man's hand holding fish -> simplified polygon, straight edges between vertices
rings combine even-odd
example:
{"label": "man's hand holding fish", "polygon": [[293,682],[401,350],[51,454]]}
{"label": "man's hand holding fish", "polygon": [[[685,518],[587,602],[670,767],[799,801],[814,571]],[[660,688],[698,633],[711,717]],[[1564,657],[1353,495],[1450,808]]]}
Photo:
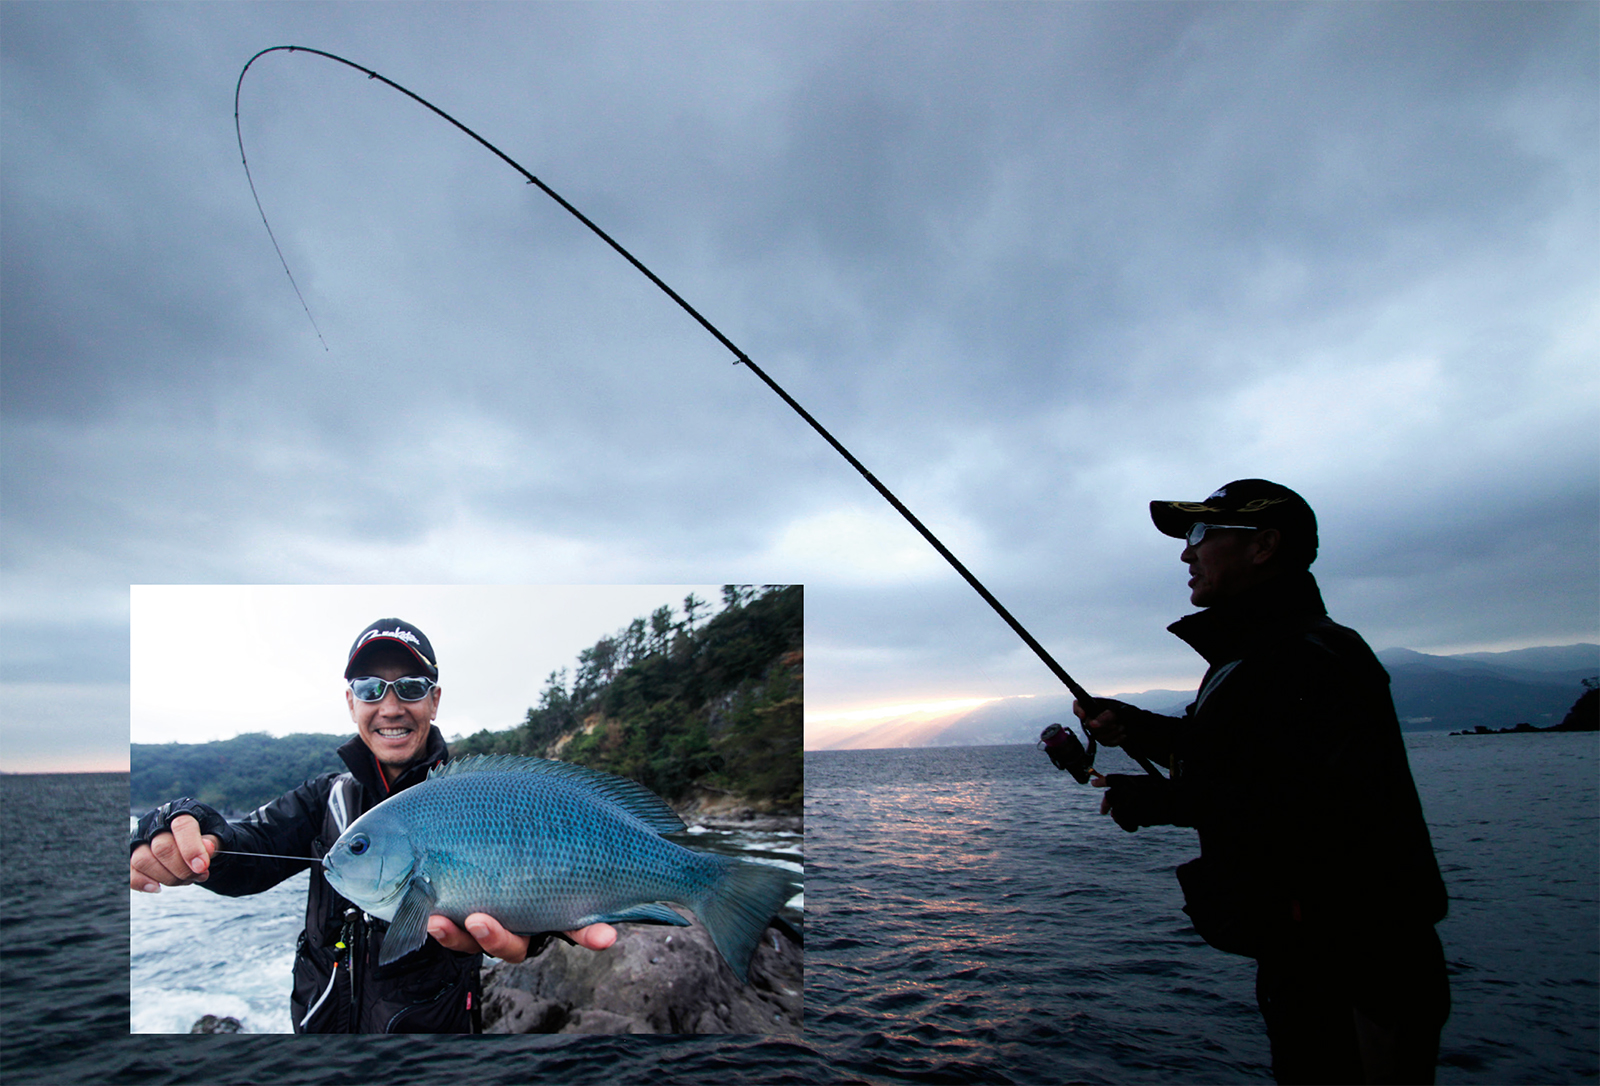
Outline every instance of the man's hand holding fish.
{"label": "man's hand holding fish", "polygon": [[[464,953],[483,953],[515,964],[527,958],[531,940],[529,936],[522,936],[508,931],[497,920],[485,913],[475,911],[464,919],[464,930],[447,917],[440,915],[429,916],[427,934],[448,949]],[[574,942],[591,950],[605,950],[616,941],[616,931],[610,924],[596,923],[583,928],[565,933]]]}

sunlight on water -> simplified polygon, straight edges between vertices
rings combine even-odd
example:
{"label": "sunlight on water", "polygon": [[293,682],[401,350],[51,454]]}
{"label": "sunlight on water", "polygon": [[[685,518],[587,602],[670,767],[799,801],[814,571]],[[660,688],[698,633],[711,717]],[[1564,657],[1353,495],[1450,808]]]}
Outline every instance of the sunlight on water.
{"label": "sunlight on water", "polygon": [[[1206,948],[1188,924],[1172,869],[1196,853],[1193,832],[1166,826],[1126,834],[1098,814],[1099,794],[1057,773],[1029,746],[808,753],[807,818],[813,906],[807,960],[808,1035],[853,1074],[884,1080],[922,1077],[1000,1081],[1270,1081],[1267,1045],[1254,1002],[1254,963]],[[1407,742],[1453,902],[1442,928],[1457,1007],[1443,1037],[1440,1082],[1575,1081],[1594,1080],[1600,929],[1597,918],[1596,742],[1588,736],[1503,737],[1524,747],[1493,747],[1440,735],[1412,735]]]}

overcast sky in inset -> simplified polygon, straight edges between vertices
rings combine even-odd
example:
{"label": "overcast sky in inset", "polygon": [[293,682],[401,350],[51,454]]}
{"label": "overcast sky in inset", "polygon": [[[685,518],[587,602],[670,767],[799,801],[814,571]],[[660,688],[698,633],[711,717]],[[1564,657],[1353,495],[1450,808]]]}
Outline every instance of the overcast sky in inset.
{"label": "overcast sky in inset", "polygon": [[133,743],[207,742],[253,732],[282,735],[310,732],[354,733],[342,676],[357,636],[381,618],[400,618],[423,631],[433,649],[441,695],[437,724],[447,739],[519,725],[552,680],[569,690],[579,670],[579,653],[665,606],[676,624],[685,622],[685,596],[697,597],[697,627],[724,607],[720,586],[574,585],[534,586],[472,585],[139,585],[131,591],[130,738]]}
{"label": "overcast sky in inset", "polygon": [[101,767],[127,755],[130,585],[805,584],[809,711],[1052,692],[1057,682],[965,583],[822,441],[708,334],[572,217],[473,141],[387,86],[309,53],[271,53],[252,66],[241,96],[242,133],[263,206],[318,329],[302,310],[253,203],[234,137],[233,86],[243,63],[266,46],[295,43],[344,55],[422,94],[501,147],[634,252],[782,384],[918,514],[1082,683],[1103,692],[1193,686],[1204,664],[1163,628],[1189,609],[1178,545],[1150,527],[1149,499],[1198,499],[1235,477],[1275,478],[1304,494],[1322,520],[1319,579],[1333,615],[1379,647],[1449,652],[1600,640],[1600,227],[1600,8],[1593,4],[0,4],[0,494],[5,768]]}

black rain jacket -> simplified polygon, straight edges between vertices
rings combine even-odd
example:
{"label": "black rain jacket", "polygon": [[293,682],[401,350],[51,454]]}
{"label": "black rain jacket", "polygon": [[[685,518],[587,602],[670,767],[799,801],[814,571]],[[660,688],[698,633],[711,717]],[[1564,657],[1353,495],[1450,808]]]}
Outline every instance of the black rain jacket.
{"label": "black rain jacket", "polygon": [[1178,868],[1188,911],[1198,933],[1218,949],[1260,958],[1306,938],[1365,957],[1412,938],[1445,917],[1447,898],[1406,755],[1389,688],[1389,676],[1359,634],[1330,620],[1313,576],[1307,571],[1284,575],[1169,626],[1210,664],[1197,699],[1180,719],[1126,707],[1124,747],[1170,768],[1171,780],[1118,776],[1111,787],[1126,781],[1145,813],[1139,824],[1172,823],[1197,829],[1202,856]]}
{"label": "black rain jacket", "polygon": [[[419,950],[383,968],[377,963],[387,922],[370,918],[333,890],[319,864],[311,865],[305,927],[297,941],[290,1012],[297,1033],[463,1033],[481,1031],[481,954],[463,954],[446,949],[430,938]],[[205,833],[216,834],[227,852],[322,857],[349,823],[392,794],[420,782],[449,756],[441,733],[432,726],[423,759],[409,767],[390,789],[371,750],[356,735],[337,751],[350,771],[320,775],[236,822],[228,822],[209,808],[185,799],[168,803],[146,815],[132,835],[135,846],[163,829],[176,813],[193,813]],[[291,861],[217,855],[204,888],[230,897],[263,892],[309,866]]]}

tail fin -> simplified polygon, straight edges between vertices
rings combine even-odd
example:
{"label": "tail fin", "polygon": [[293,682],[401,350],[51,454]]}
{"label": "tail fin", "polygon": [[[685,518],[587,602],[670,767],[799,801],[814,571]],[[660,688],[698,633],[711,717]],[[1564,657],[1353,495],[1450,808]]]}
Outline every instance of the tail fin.
{"label": "tail fin", "polygon": [[793,894],[789,873],[774,866],[727,858],[721,879],[693,907],[722,956],[742,983],[748,983],[748,967],[769,921]]}

